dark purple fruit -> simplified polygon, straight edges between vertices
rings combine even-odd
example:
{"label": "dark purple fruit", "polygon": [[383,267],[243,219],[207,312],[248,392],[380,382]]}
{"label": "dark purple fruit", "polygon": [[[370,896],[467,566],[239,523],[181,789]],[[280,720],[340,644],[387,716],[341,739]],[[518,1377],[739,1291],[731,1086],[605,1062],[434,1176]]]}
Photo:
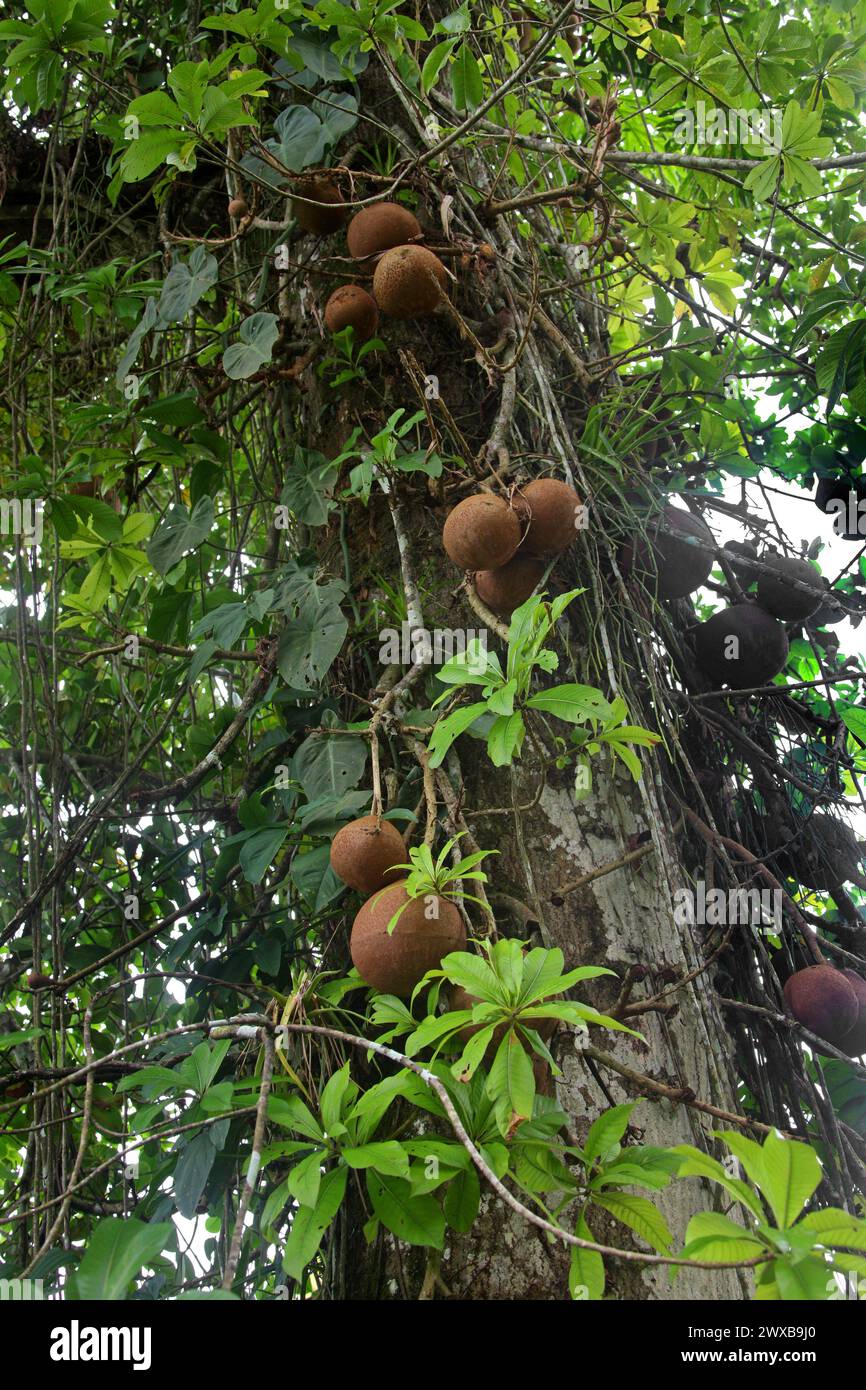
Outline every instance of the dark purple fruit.
{"label": "dark purple fruit", "polygon": [[841,972],[850,983],[857,997],[859,1010],[858,1018],[850,1031],[845,1035],[840,1046],[842,1050],[846,1051],[849,1055],[859,1057],[866,1054],[866,981],[853,970],[846,968]]}
{"label": "dark purple fruit", "polygon": [[695,632],[695,650],[698,664],[705,674],[720,685],[725,684],[735,690],[765,685],[785,667],[788,655],[788,639],[783,625],[753,604],[740,604],[723,609],[698,626]]}
{"label": "dark purple fruit", "polygon": [[683,598],[702,586],[709,576],[713,563],[714,537],[704,521],[690,513],[667,504],[662,514],[650,522],[645,535],[627,543],[621,553],[621,562],[625,572],[636,576],[661,599]]}
{"label": "dark purple fruit", "polygon": [[784,986],[784,996],[788,1006],[797,1021],[810,1031],[834,1046],[841,1046],[843,1038],[854,1028],[859,1016],[858,996],[853,986],[843,973],[828,965],[814,965],[798,971],[789,977]]}
{"label": "dark purple fruit", "polygon": [[[772,568],[773,574],[760,573],[758,580],[757,599],[762,608],[773,616],[785,621],[803,622],[817,610],[821,601],[820,583],[822,578],[817,571],[807,560],[785,556],[771,552],[762,556],[762,564]],[[792,582],[810,585],[809,592],[793,586]]]}

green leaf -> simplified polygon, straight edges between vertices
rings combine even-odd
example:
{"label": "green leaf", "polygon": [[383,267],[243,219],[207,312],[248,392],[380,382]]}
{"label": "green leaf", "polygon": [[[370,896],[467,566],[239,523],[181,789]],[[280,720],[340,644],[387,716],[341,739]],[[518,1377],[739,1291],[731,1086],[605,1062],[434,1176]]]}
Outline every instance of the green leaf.
{"label": "green leaf", "polygon": [[827,1301],[833,1285],[828,1267],[824,1261],[819,1259],[808,1258],[797,1262],[779,1259],[773,1262],[773,1270],[777,1286],[781,1299],[785,1301]]}
{"label": "green leaf", "polygon": [[639,1101],[615,1106],[601,1114],[592,1125],[583,1148],[588,1162],[601,1157],[618,1145],[627,1129],[631,1114]]}
{"label": "green leaf", "polygon": [[225,350],[222,361],[225,373],[232,380],[247,379],[270,361],[273,347],[279,335],[279,320],[275,314],[263,312],[252,315],[241,324],[239,332],[240,341]]}
{"label": "green leaf", "polygon": [[286,479],[281,498],[300,522],[313,526],[325,525],[332,509],[336,505],[331,495],[340,471],[340,464],[327,459],[319,453],[296,448],[293,466]]}
{"label": "green leaf", "polygon": [[342,1114],[345,1103],[349,1100],[356,1089],[350,1075],[349,1063],[347,1062],[329,1078],[320,1096],[320,1109],[322,1124],[326,1134],[330,1137],[346,1132],[346,1128],[342,1121]]}
{"label": "green leaf", "polygon": [[321,1186],[323,1153],[317,1149],[299,1161],[291,1170],[286,1181],[288,1191],[302,1207],[315,1208]]}
{"label": "green leaf", "polygon": [[263,828],[253,833],[244,843],[239,856],[239,862],[246,881],[252,883],[259,883],[288,835],[288,825]]}
{"label": "green leaf", "polygon": [[75,1295],[77,1299],[96,1301],[118,1301],[127,1298],[128,1287],[144,1266],[152,1263],[174,1237],[174,1225],[170,1222],[149,1224],[132,1217],[104,1219],[96,1222],[89,1235],[82,1260],[75,1275]]}
{"label": "green leaf", "polygon": [[131,141],[121,160],[122,177],[125,182],[136,182],[148,177],[159,166],[164,163],[167,156],[180,150],[185,140],[184,134],[177,130],[155,129],[157,130],[142,131],[137,139]]}
{"label": "green leaf", "polygon": [[335,732],[340,726],[336,715],[330,711],[322,718],[322,725],[335,731],[327,734],[311,734],[295,752],[292,762],[292,775],[302,786],[306,799],[311,802],[327,796],[337,798],[357,787],[363,775],[367,757],[367,745],[365,740],[357,734]]}
{"label": "green leaf", "polygon": [[422,89],[425,94],[433,87],[442,68],[455,46],[455,40],[446,39],[435,45],[426,58],[423,66],[421,75]]}
{"label": "green leaf", "polygon": [[827,1247],[842,1246],[860,1250],[866,1250],[866,1222],[841,1209],[835,1208],[824,1208],[806,1214],[798,1224],[797,1230],[807,1229],[813,1231],[818,1242]]}
{"label": "green leaf", "polygon": [[643,1239],[659,1253],[667,1253],[673,1241],[673,1237],[661,1212],[648,1199],[632,1194],[607,1190],[604,1194],[593,1193],[592,1203],[603,1208]]}
{"label": "green leaf", "polygon": [[297,1095],[286,1098],[272,1095],[268,1099],[267,1112],[269,1120],[291,1130],[314,1140],[321,1141],[324,1137],[322,1129],[317,1120],[302,1100]]}
{"label": "green leaf", "polygon": [[210,1127],[189,1139],[179,1153],[174,1173],[173,1188],[176,1207],[182,1216],[190,1220],[194,1218],[217,1155],[217,1150],[211,1141]]}
{"label": "green leaf", "polygon": [[350,1167],[359,1169],[374,1168],[380,1173],[408,1179],[409,1175],[409,1165],[408,1156],[401,1144],[395,1141],[371,1142],[362,1146],[341,1148],[341,1156]]}
{"label": "green leaf", "polygon": [[348,623],[340,607],[341,589],[331,584],[311,588],[308,592],[307,600],[294,617],[288,620],[281,634],[277,651],[277,668],[287,684],[298,690],[312,689],[320,684],[341,649],[348,630]]}
{"label": "green leaf", "polygon": [[368,1168],[366,1179],[368,1194],[375,1214],[386,1228],[399,1238],[411,1245],[426,1246],[441,1250],[444,1244],[445,1217],[435,1198],[429,1195],[413,1195],[410,1184],[397,1177],[383,1176]]}
{"label": "green leaf", "polygon": [[444,1198],[444,1213],[448,1225],[457,1232],[464,1233],[470,1230],[478,1214],[481,1196],[480,1182],[478,1173],[474,1166],[469,1165],[449,1181]]}
{"label": "green leaf", "polygon": [[[579,1301],[599,1301],[603,1298],[605,1283],[605,1271],[602,1257],[598,1251],[585,1250],[575,1246],[571,1248],[571,1254],[569,1274],[569,1291],[572,1298]],[[582,1215],[577,1222],[575,1233],[579,1238],[586,1240],[594,1240],[594,1236]]]}
{"label": "green leaf", "polygon": [[611,712],[610,704],[596,688],[578,684],[564,684],[531,696],[526,702],[528,707],[543,710],[553,714],[567,722],[580,723],[592,719],[602,720],[609,717]]}
{"label": "green leaf", "polygon": [[350,1171],[345,1167],[339,1167],[328,1172],[322,1177],[318,1200],[315,1207],[301,1206],[294,1215],[291,1229],[283,1255],[283,1268],[289,1276],[299,1280],[305,1267],[309,1264],[317,1252],[324,1234],[342,1203]]}
{"label": "green leaf", "polygon": [[690,1145],[678,1145],[669,1150],[672,1154],[683,1157],[679,1170],[678,1177],[697,1176],[714,1180],[739,1201],[761,1222],[764,1218],[764,1213],[760,1203],[752,1189],[740,1179],[731,1177],[719,1162],[711,1156]]}
{"label": "green leaf", "polygon": [[218,264],[216,258],[208,253],[203,246],[197,246],[186,262],[176,258],[165,280],[157,307],[160,323],[180,322],[215,283],[218,277]]}
{"label": "green leaf", "polygon": [[726,1131],[717,1135],[741,1161],[749,1177],[767,1199],[779,1227],[783,1229],[791,1226],[821,1181],[821,1167],[817,1156],[807,1144],[784,1139],[774,1131],[767,1138],[762,1146],[735,1132]]}
{"label": "green leaf", "polygon": [[519,710],[508,716],[501,715],[494,721],[488,733],[487,747],[489,756],[494,766],[499,767],[509,765],[515,756],[519,755],[525,734],[525,725],[522,713]]}
{"label": "green leaf", "polygon": [[187,552],[196,549],[209,534],[214,524],[214,505],[211,497],[202,497],[190,513],[183,507],[177,504],[171,505],[148,545],[147,557],[158,574],[166,575]]}
{"label": "green leaf", "polygon": [[438,722],[434,728],[429,741],[429,766],[434,769],[440,766],[453,742],[475,722],[486,710],[486,702],[477,702],[458,709]]}
{"label": "green leaf", "polygon": [[510,1031],[506,1034],[498,1048],[489,1072],[487,1082],[487,1093],[493,1101],[497,1123],[502,1134],[507,1135],[519,1121],[531,1118],[535,1093],[535,1081],[531,1059],[514,1033]]}
{"label": "green leaf", "polygon": [[460,112],[473,109],[481,104],[483,97],[483,84],[481,71],[468,43],[464,42],[457,51],[450,71],[453,103],[456,110]]}

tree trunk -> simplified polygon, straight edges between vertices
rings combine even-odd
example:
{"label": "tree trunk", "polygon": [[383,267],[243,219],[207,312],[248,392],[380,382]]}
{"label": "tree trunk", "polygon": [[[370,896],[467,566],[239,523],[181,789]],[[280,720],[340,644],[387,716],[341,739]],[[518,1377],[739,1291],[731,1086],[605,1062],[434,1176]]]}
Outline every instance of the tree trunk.
{"label": "tree trunk", "polygon": [[[646,1094],[648,1088],[586,1055],[585,1046],[614,1054],[617,1064],[728,1112],[737,1111],[736,1084],[725,1044],[726,1034],[692,933],[674,923],[673,892],[685,883],[650,758],[641,788],[601,762],[590,797],[576,803],[572,773],[548,770],[540,801],[526,810],[485,817],[484,809],[530,806],[542,772],[529,746],[516,769],[495,770],[478,742],[463,738],[445,764],[482,848],[497,848],[490,875],[499,932],[562,948],[566,970],[580,964],[604,965],[617,973],[583,987],[578,997],[604,1010],[614,1003],[630,965],[647,968],[634,997],[659,993],[671,979],[696,971],[695,981],[670,995],[670,1011],[639,1014],[632,1023],[646,1041],[593,1028],[585,1039],[563,1029],[554,1048],[562,1071],[555,1091],[578,1143],[601,1110]],[[505,377],[489,378],[451,315],[441,311],[435,318],[396,327],[389,323],[389,355],[377,385],[388,407],[418,408],[411,386],[433,373],[441,400],[430,411],[448,446],[470,450],[476,475],[485,486],[494,460],[510,481],[509,445],[516,439],[572,476],[566,442],[579,436],[591,402],[572,372],[561,387],[562,361],[555,337],[528,325],[526,352],[515,372],[518,393],[541,399],[551,427],[503,406],[510,384]],[[481,1216],[466,1237],[450,1237],[440,1265],[384,1232],[368,1247],[360,1230],[370,1215],[360,1192],[342,1215],[336,1243],[343,1253],[331,1296],[380,1300],[450,1296],[471,1300],[568,1298],[568,1252],[508,1210],[492,1192],[484,1195]],[[480,619],[456,595],[457,576],[442,554],[439,536],[448,507],[472,490],[467,477],[455,490],[401,484],[411,538],[411,564],[424,597],[424,623],[428,627],[483,629]],[[747,1297],[748,1282],[737,1272],[685,1270],[672,1283],[667,1268],[607,1260],[608,1294],[620,1299],[735,1299]],[[342,390],[338,407],[311,381],[304,409],[309,445],[334,458],[357,421],[381,428],[382,411],[371,407],[369,388]],[[399,585],[402,566],[387,508],[373,494],[370,519],[348,521],[347,534],[353,580],[364,590],[378,572]],[[680,1100],[643,1098],[628,1133],[647,1145],[689,1143],[710,1150],[715,1121]],[[476,323],[515,303],[504,274],[463,276],[452,297],[460,314]],[[719,1201],[708,1185],[691,1178],[653,1196],[680,1242],[690,1215]],[[405,132],[406,114],[381,68],[372,65],[361,85],[380,116],[383,111],[402,142],[420,148],[419,131]],[[578,680],[610,687],[610,663],[587,658],[586,618],[572,618],[572,640],[561,666]],[[597,550],[581,541],[557,567],[548,587],[562,590],[582,583],[598,600]],[[484,228],[475,217],[454,183],[465,219],[492,245],[496,258],[526,258],[505,217]],[[653,846],[642,857],[559,898],[553,889],[616,862],[649,833]],[[491,173],[474,151],[454,152],[453,163],[481,194],[491,188]],[[625,1226],[594,1217],[593,1238],[623,1248],[637,1248]],[[586,314],[593,348],[602,357],[608,340],[598,305]],[[437,242],[435,196],[421,214],[431,245]],[[507,198],[507,180],[499,179],[495,196]],[[576,481],[586,499],[592,490],[581,474]],[[509,357],[524,327],[518,320]]]}

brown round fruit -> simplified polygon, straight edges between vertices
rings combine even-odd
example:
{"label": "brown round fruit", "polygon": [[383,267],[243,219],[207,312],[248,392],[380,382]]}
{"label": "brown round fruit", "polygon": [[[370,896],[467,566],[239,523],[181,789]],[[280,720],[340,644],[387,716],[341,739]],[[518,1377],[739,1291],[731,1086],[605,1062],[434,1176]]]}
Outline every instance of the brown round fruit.
{"label": "brown round fruit", "polygon": [[751,604],[739,604],[722,610],[698,626],[695,633],[695,650],[698,664],[705,673],[720,685],[726,684],[734,690],[761,686],[767,683],[785,667],[788,655],[788,640],[784,627],[761,609]]}
{"label": "brown round fruit", "polygon": [[843,973],[828,965],[814,965],[796,972],[785,982],[783,993],[789,1008],[797,1021],[810,1031],[834,1046],[840,1046],[846,1034],[851,1032],[858,1020],[859,1010],[858,994]]}
{"label": "brown round fruit", "polygon": [[351,821],[339,830],[333,839],[330,850],[330,863],[334,871],[348,886],[365,895],[373,894],[401,877],[394,867],[406,863],[407,854],[403,837],[393,824],[385,819],[378,822],[373,814]]}
{"label": "brown round fruit", "polygon": [[291,205],[292,213],[299,225],[304,231],[322,236],[334,233],[344,225],[349,215],[349,210],[338,187],[332,180],[322,177],[299,180],[295,191],[304,199],[313,200],[306,202],[293,197]]}
{"label": "brown round fruit", "polygon": [[515,511],[501,498],[489,493],[479,493],[464,499],[448,515],[443,530],[442,539],[444,548],[450,559],[462,570],[495,570],[506,564],[516,552],[520,541],[520,527]]}
{"label": "brown round fruit", "polygon": [[[781,555],[772,552],[762,557],[762,563],[773,568],[773,575],[761,573],[758,580],[757,597],[762,607],[774,616],[785,621],[800,622],[804,621],[817,611],[821,603],[820,576],[814,567],[806,560]],[[792,581],[811,585],[811,592],[791,587]]]}
{"label": "brown round fruit", "polygon": [[629,542],[622,548],[621,561],[626,574],[634,573],[660,599],[670,600],[684,597],[701,587],[709,576],[713,563],[714,537],[705,522],[694,515],[668,504],[660,517],[655,517],[649,524],[646,535]]}
{"label": "brown round fruit", "polygon": [[495,613],[506,619],[532,595],[545,570],[545,562],[532,556],[523,554],[521,548],[513,558],[500,568],[478,571],[475,576],[475,585],[479,598]]}
{"label": "brown round fruit", "polygon": [[[407,894],[404,880],[391,885],[365,902],[355,918],[351,933],[350,948],[353,963],[366,983],[382,992],[407,998],[427,971],[438,968],[443,958],[451,952],[466,949],[466,934],[460,914],[455,905],[446,899],[431,895],[410,899]],[[408,904],[402,912],[390,937],[387,930],[390,920],[404,903]]]}
{"label": "brown round fruit", "polygon": [[859,1011],[858,1018],[851,1030],[844,1037],[841,1046],[849,1055],[858,1057],[866,1054],[866,982],[857,972],[846,968],[841,971],[851,985],[857,998]]}
{"label": "brown round fruit", "polygon": [[247,215],[249,209],[246,200],[242,197],[236,197],[231,200],[228,205],[228,213],[231,218],[239,219]]}
{"label": "brown round fruit", "polygon": [[393,318],[408,319],[428,316],[436,310],[444,297],[447,286],[447,275],[440,259],[424,247],[403,245],[385,252],[377,266],[373,281],[373,293],[380,309]]}
{"label": "brown round fruit", "polygon": [[353,326],[355,343],[367,342],[374,334],[378,325],[379,315],[377,306],[371,295],[360,286],[351,284],[338,288],[328,299],[324,313],[324,321],[329,332],[336,333],[349,326]]}
{"label": "brown round fruit", "polygon": [[352,218],[347,231],[347,242],[350,255],[358,259],[365,258],[395,247],[402,246],[421,236],[421,228],[413,213],[399,204],[384,202],[364,208]]}
{"label": "brown round fruit", "polygon": [[553,479],[537,479],[518,491],[515,496],[514,507],[527,526],[521,550],[528,556],[551,558],[564,552],[575,541],[582,504],[578,494],[566,483]]}

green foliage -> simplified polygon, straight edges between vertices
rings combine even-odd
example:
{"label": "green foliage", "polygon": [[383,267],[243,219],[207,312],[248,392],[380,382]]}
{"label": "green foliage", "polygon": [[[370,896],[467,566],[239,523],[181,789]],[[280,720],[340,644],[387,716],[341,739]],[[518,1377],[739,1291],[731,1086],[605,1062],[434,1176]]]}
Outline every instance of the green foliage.
{"label": "green foliage", "polygon": [[[603,1029],[611,1049],[631,1021],[566,996],[609,971],[503,935],[447,956],[407,1002],[379,994],[362,1003],[345,949],[353,900],[328,864],[333,833],[372,805],[368,768],[382,761],[394,820],[414,820],[437,773],[463,758],[454,815],[477,814],[491,844],[503,806],[466,806],[482,740],[513,830],[515,763],[532,751],[545,779],[573,770],[575,803],[589,795],[603,750],[637,782],[645,749],[664,738],[671,763],[696,722],[711,754],[699,780],[721,824],[736,799],[735,843],[769,807],[762,778],[778,774],[779,803],[806,819],[828,792],[856,803],[866,759],[861,663],[851,657],[852,623],[825,638],[793,628],[788,675],[806,732],[774,722],[781,702],[738,702],[726,715],[749,726],[729,743],[698,698],[685,707],[653,634],[638,655],[609,561],[634,515],[634,489],[685,494],[731,519],[781,488],[809,512],[797,538],[817,560],[831,524],[808,500],[816,479],[861,486],[866,443],[862,4],[759,8],[601,0],[554,34],[554,8],[536,0],[519,13],[463,2],[437,20],[401,0],[285,0],[190,17],[183,5],[118,7],[107,0],[29,0],[0,19],[5,237],[0,244],[1,500],[46,499],[44,543],[0,536],[0,737],[3,1014],[0,1167],[10,1213],[0,1254],[9,1274],[53,1238],[32,1271],[75,1300],[270,1296],[288,1280],[297,1299],[331,1293],[337,1215],[437,1255],[472,1232],[490,1173],[534,1214],[592,1244],[599,1233],[672,1260],[746,1264],[761,1300],[831,1299],[866,1274],[863,1216],[830,1204],[819,1180],[836,1169],[834,1120],[866,1134],[866,1088],[857,1063],[790,1053],[792,1077],[767,1073],[777,1115],[799,1108],[809,1143],[724,1131],[725,1164],[696,1148],[642,1145],[631,1102],[585,1116],[566,1115],[538,1084],[560,1055],[548,1031]],[[474,475],[510,483],[565,458],[560,428],[601,524],[547,576],[548,593],[516,610],[502,656],[477,641],[370,721],[382,697],[373,638],[378,610],[414,622],[386,499],[402,503],[427,621],[451,621],[463,600],[438,571],[438,510]],[[340,239],[312,246],[289,214],[296,174],[334,168],[349,202],[408,196],[453,275],[452,305],[475,337],[507,292],[518,333],[494,366],[446,312],[356,345],[352,329],[320,342],[323,298],[352,269]],[[518,894],[510,860],[483,849],[450,863],[461,835],[439,801],[435,838],[408,851],[409,890],[480,904],[462,882]],[[258,1182],[252,1140],[263,1075],[262,1014],[404,1048],[390,1057],[315,1034],[279,1033]],[[809,920],[849,950],[861,895],[807,898]],[[611,1259],[574,1245],[567,1288],[575,1300],[604,1298]],[[856,618],[866,605],[866,559],[820,560]],[[685,1233],[669,1229],[655,1198],[672,1182],[688,1182],[696,1211]],[[232,1293],[220,1291],[245,1174],[254,1186]],[[733,982],[768,980],[777,949],[800,951],[789,922]],[[48,1221],[20,1222],[21,1171],[39,1173]],[[256,215],[240,232],[225,217],[225,190],[242,191]],[[441,373],[442,395],[419,408],[415,365]],[[779,116],[779,146],[768,149],[742,117]],[[97,1216],[130,1208],[123,1145],[137,1154],[134,1216]],[[177,1238],[176,1213],[195,1226],[195,1264]],[[24,987],[29,969],[56,972],[62,989]],[[748,1032],[736,1066],[769,1052]],[[81,1068],[96,1070],[85,1131]],[[446,986],[463,987],[477,1003],[451,1010]],[[757,1089],[741,1078],[745,1113],[758,1118]],[[81,1143],[83,1193],[65,1187]],[[300,336],[310,368],[285,370]],[[700,131],[699,110],[714,111],[717,132]],[[686,980],[679,1000],[703,1007]]]}
{"label": "green foliage", "polygon": [[[505,671],[496,653],[489,652],[477,637],[467,644],[465,651],[444,664],[436,673],[440,682],[457,687],[481,685],[482,700],[453,710],[437,722],[429,742],[431,767],[439,767],[456,738],[486,716],[492,716],[485,727],[488,755],[495,766],[507,765],[520,756],[531,711],[552,714],[565,723],[586,725],[573,740],[581,748],[581,763],[607,743],[626,764],[636,780],[641,766],[628,744],[639,743],[650,746],[660,738],[639,727],[621,725],[627,711],[621,698],[612,704],[594,687],[570,683],[529,694],[535,672],[552,673],[560,664],[556,652],[544,646],[564,610],[582,590],[572,590],[548,603],[543,596],[533,596],[512,614]],[[436,705],[449,698],[448,690],[435,701]]]}

